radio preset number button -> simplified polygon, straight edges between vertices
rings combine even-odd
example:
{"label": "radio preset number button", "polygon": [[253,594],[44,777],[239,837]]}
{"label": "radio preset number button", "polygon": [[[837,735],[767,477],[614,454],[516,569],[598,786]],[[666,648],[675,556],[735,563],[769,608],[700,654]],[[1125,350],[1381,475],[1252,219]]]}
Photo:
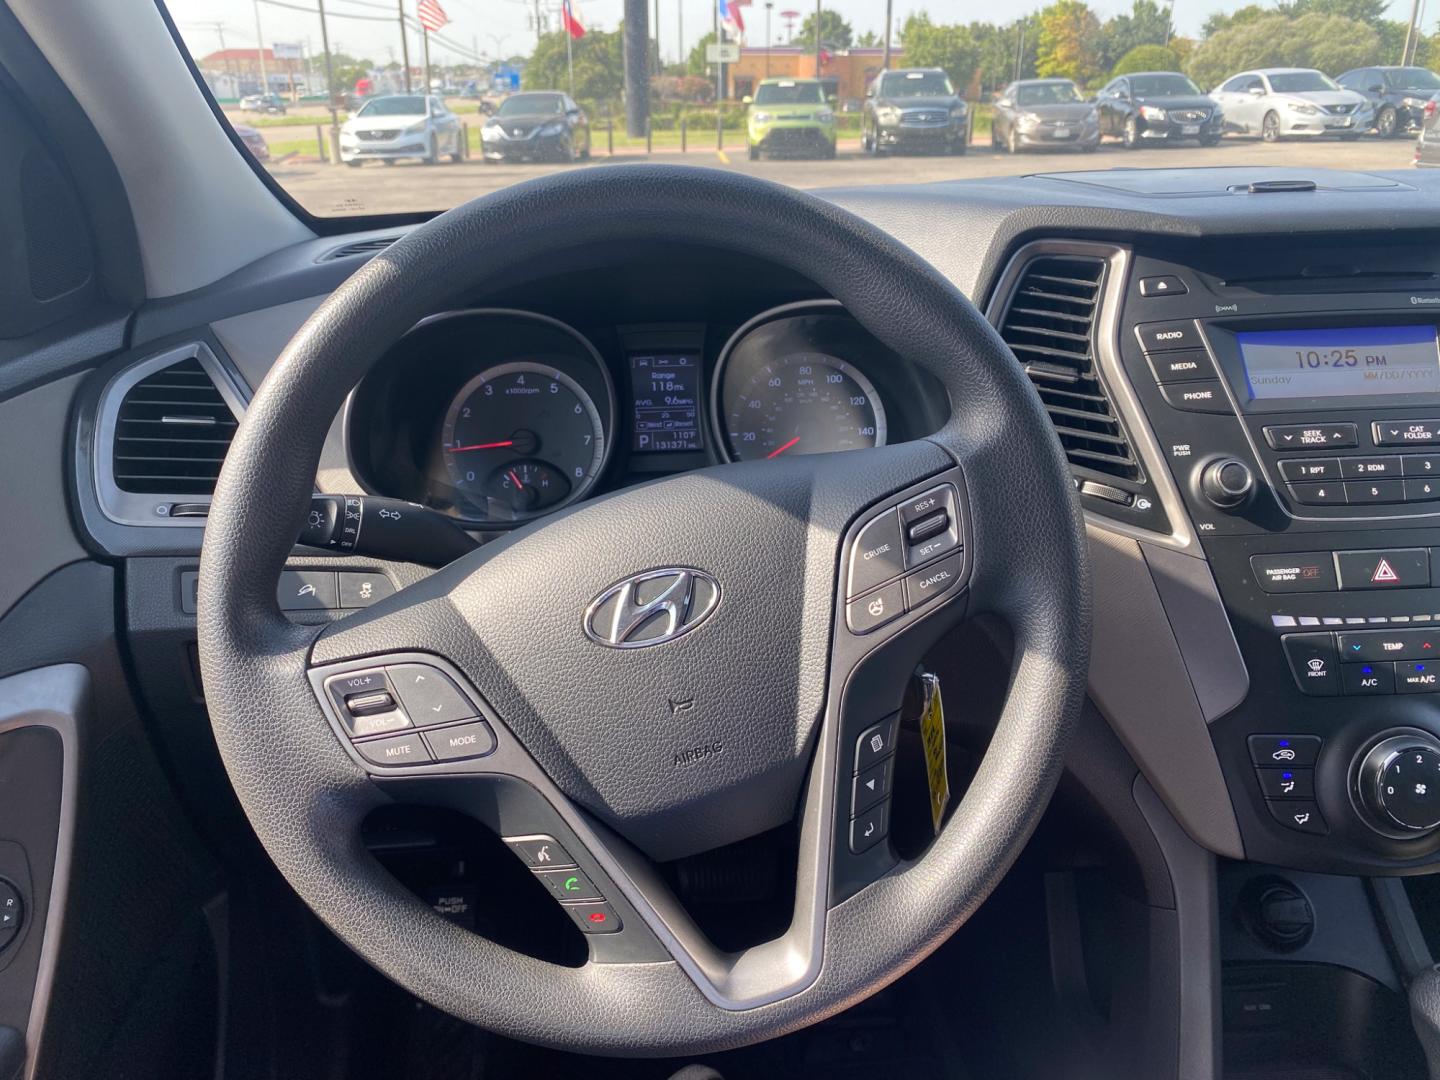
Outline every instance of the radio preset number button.
{"label": "radio preset number button", "polygon": [[1345,491],[1345,486],[1342,482],[1336,481],[1329,483],[1308,483],[1288,485],[1288,489],[1294,501],[1306,505],[1344,505],[1347,501]]}
{"label": "radio preset number button", "polygon": [[1313,459],[1286,459],[1279,462],[1280,471],[1285,480],[1292,482],[1312,482],[1326,480],[1334,480],[1340,477],[1340,461],[1336,459],[1317,458]]}

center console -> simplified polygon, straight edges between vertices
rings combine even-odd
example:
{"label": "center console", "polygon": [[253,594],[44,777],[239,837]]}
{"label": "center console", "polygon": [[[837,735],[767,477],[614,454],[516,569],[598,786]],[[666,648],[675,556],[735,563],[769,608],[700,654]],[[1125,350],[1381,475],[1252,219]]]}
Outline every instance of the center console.
{"label": "center console", "polygon": [[1408,247],[1361,253],[1312,245],[1287,255],[1282,266],[1239,243],[1175,253],[1135,250],[1126,262],[1112,373],[1127,381],[1173,485],[1174,511],[1194,528],[1188,543],[1208,560],[1248,673],[1250,689],[1240,704],[1208,725],[1249,859],[1317,870],[1370,872],[1428,868],[1440,858],[1440,335],[1440,255]]}

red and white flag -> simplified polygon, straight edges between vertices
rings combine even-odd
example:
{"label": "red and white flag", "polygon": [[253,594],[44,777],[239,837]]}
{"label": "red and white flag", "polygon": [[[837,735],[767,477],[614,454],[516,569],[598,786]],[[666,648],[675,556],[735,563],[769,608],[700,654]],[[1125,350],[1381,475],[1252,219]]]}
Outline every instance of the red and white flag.
{"label": "red and white flag", "polygon": [[577,40],[583,37],[587,33],[574,14],[570,0],[564,0],[562,7],[562,21],[563,27],[570,37]]}
{"label": "red and white flag", "polygon": [[419,0],[417,7],[417,15],[419,21],[427,32],[437,32],[451,21],[437,0]]}

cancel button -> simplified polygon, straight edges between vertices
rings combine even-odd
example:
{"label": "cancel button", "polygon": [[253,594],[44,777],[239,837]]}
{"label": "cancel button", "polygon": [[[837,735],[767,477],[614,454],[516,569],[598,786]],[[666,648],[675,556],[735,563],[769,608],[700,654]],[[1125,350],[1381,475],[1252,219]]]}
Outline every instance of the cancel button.
{"label": "cancel button", "polygon": [[436,760],[443,761],[477,757],[491,753],[496,748],[496,739],[489,725],[482,720],[452,727],[433,729],[423,734]]}
{"label": "cancel button", "polygon": [[964,558],[963,552],[957,552],[912,573],[905,578],[905,589],[908,609],[913,610],[922,604],[951,589],[959,580]]}

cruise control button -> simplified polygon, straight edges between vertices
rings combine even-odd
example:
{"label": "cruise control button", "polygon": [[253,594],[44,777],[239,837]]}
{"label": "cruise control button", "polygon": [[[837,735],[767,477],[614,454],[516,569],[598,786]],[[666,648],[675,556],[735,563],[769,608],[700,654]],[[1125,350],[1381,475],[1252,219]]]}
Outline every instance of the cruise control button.
{"label": "cruise control button", "polygon": [[1344,505],[1347,501],[1343,482],[1309,483],[1288,485],[1288,491],[1295,501],[1304,505]]}
{"label": "cruise control button", "polygon": [[487,722],[481,720],[446,728],[425,732],[425,739],[435,759],[439,761],[459,760],[483,756],[495,751],[497,743],[494,733]]}
{"label": "cruise control button", "polygon": [[1349,449],[1358,445],[1358,429],[1354,423],[1308,424],[1266,426],[1263,430],[1268,444],[1274,450],[1328,449]]}
{"label": "cruise control button", "polygon": [[1267,801],[1267,806],[1275,820],[1287,828],[1314,835],[1324,835],[1329,831],[1316,802],[1305,800],[1296,801]]}
{"label": "cruise control button", "polygon": [[1284,635],[1281,640],[1296,682],[1302,693],[1312,696],[1336,696],[1339,692],[1338,660],[1333,636],[1328,633]]}
{"label": "cruise control button", "polygon": [[857,740],[855,763],[855,773],[861,773],[893,752],[896,733],[896,714],[865,730]]}
{"label": "cruise control button", "polygon": [[1312,766],[1316,763],[1321,745],[1321,740],[1318,736],[1302,735],[1251,735],[1248,740],[1252,763],[1258,766]]}
{"label": "cruise control button", "polygon": [[914,545],[930,539],[946,530],[949,524],[949,514],[943,510],[908,526],[906,533],[907,543]]}
{"label": "cruise control button", "polygon": [[583,932],[589,934],[605,934],[619,932],[622,928],[622,922],[612,906],[606,901],[581,903],[561,904],[562,908]]}
{"label": "cruise control button", "polygon": [[905,590],[902,581],[894,581],[863,597],[849,602],[846,609],[846,618],[849,629],[856,634],[870,633],[905,613]]}
{"label": "cruise control button", "polygon": [[910,611],[923,604],[950,590],[959,580],[963,564],[963,553],[956,553],[911,574],[904,579],[905,592]]}
{"label": "cruise control button", "polygon": [[1332,553],[1327,551],[1270,555],[1253,555],[1250,560],[1253,573],[1261,589],[1268,593],[1292,593],[1334,591],[1338,588]]}
{"label": "cruise control button", "polygon": [[445,675],[435,668],[419,663],[388,666],[387,672],[403,705],[417,726],[424,727],[475,717],[478,712]]}
{"label": "cruise control button", "polygon": [[859,854],[873,847],[884,839],[888,832],[889,802],[881,802],[856,816],[850,823],[850,849],[854,854]]}
{"label": "cruise control button", "polygon": [[1372,432],[1376,446],[1423,446],[1440,444],[1440,420],[1400,420],[1388,421],[1373,421]]}
{"label": "cruise control button", "polygon": [[1314,799],[1314,770],[1309,768],[1256,768],[1256,775],[1265,798],[1282,800],[1293,799]]}
{"label": "cruise control button", "polygon": [[1330,458],[1314,458],[1312,459],[1286,459],[1279,462],[1280,471],[1285,480],[1295,482],[1333,480],[1340,478],[1340,463],[1338,459]]}
{"label": "cruise control button", "polygon": [[1370,663],[1342,663],[1341,668],[1342,693],[1351,696],[1378,695],[1395,694],[1395,671],[1393,663],[1381,661]]}
{"label": "cruise control button", "polygon": [[531,869],[560,868],[576,865],[573,860],[562,846],[551,836],[544,834],[535,834],[522,836],[504,837],[504,841],[517,856]]}
{"label": "cruise control button", "polygon": [[1428,587],[1431,581],[1428,549],[1423,548],[1337,551],[1336,558],[1341,590],[1398,589]]}
{"label": "cruise control button", "polygon": [[405,735],[354,743],[355,748],[361,756],[375,765],[395,767],[429,763],[432,759],[418,732]]}
{"label": "cruise control button", "polygon": [[1440,690],[1440,660],[1425,660],[1423,661],[1398,661],[1395,665],[1395,676],[1396,692],[1401,694],[1434,693]]}
{"label": "cruise control button", "polygon": [[1135,331],[1142,349],[1147,352],[1182,349],[1195,349],[1201,347],[1201,342],[1193,321],[1177,321],[1175,322],[1149,323],[1136,326]]}
{"label": "cruise control button", "polygon": [[1161,395],[1169,405],[1179,410],[1205,413],[1228,413],[1233,410],[1218,379],[1192,382],[1160,384]]}
{"label": "cruise control button", "polygon": [[846,596],[853,597],[897,576],[904,570],[903,542],[900,521],[894,509],[886,511],[864,526],[853,543]]}
{"label": "cruise control button", "polygon": [[603,900],[603,896],[588,878],[577,869],[535,870],[535,875],[552,895],[559,901],[588,901]]}
{"label": "cruise control button", "polygon": [[851,811],[852,816],[889,797],[892,785],[894,758],[890,757],[866,769],[853,779]]}
{"label": "cruise control button", "polygon": [[943,510],[949,513],[953,519],[955,512],[955,490],[952,485],[946,484],[932,489],[901,504],[898,508],[901,521],[907,526],[927,518]]}

